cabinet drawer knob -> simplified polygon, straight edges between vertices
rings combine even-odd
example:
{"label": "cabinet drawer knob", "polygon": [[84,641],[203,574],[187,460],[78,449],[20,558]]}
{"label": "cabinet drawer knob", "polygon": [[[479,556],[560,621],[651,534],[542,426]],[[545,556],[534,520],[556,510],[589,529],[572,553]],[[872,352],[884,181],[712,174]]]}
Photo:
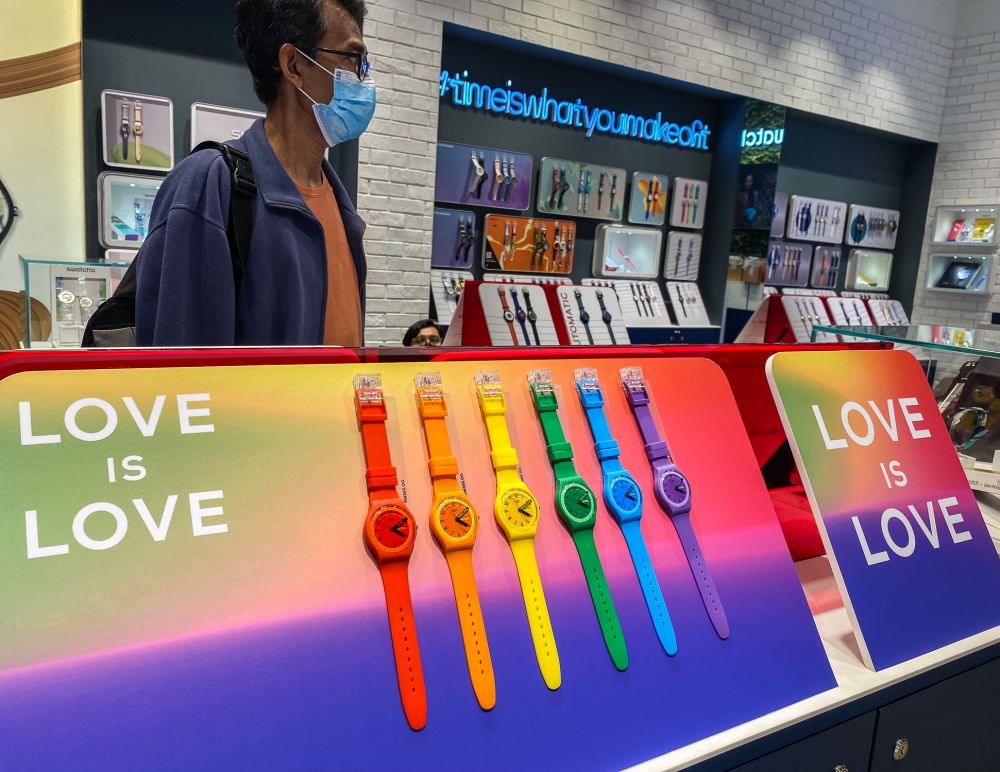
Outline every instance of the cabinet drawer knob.
{"label": "cabinet drawer knob", "polygon": [[907,754],[909,745],[907,739],[903,738],[897,740],[894,747],[893,756],[894,760],[902,760]]}

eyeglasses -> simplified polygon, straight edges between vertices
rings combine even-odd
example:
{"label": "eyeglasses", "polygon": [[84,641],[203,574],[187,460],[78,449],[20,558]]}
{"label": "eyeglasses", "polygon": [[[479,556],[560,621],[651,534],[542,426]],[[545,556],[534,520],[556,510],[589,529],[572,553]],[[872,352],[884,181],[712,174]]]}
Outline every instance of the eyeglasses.
{"label": "eyeglasses", "polygon": [[369,74],[370,70],[370,65],[368,59],[367,54],[316,47],[311,47],[306,50],[313,52],[323,52],[355,59],[357,60],[357,66],[355,72],[360,80],[365,80]]}
{"label": "eyeglasses", "polygon": [[441,345],[443,341],[441,337],[437,335],[424,336],[420,335],[413,338],[411,346],[437,346]]}

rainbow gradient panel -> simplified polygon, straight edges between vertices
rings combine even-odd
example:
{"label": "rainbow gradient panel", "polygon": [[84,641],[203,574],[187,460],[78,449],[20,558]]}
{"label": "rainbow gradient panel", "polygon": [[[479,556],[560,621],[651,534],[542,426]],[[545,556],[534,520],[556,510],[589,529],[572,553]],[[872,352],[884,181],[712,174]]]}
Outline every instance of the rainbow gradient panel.
{"label": "rainbow gradient panel", "polygon": [[767,375],[865,663],[872,669],[880,670],[1000,625],[1000,560],[923,372],[913,355],[901,351],[781,352],[768,360]]}
{"label": "rainbow gradient panel", "polygon": [[[22,372],[0,381],[0,701],[0,767],[4,770],[317,770],[572,770],[625,768],[817,694],[836,685],[724,374],[707,359],[642,360],[658,422],[693,487],[692,521],[728,616],[732,634],[722,641],[712,627],[674,527],[654,503],[652,474],[617,374],[629,359],[597,362],[612,432],[647,501],[641,527],[677,637],[678,652],[668,657],[657,638],[621,530],[600,501],[594,537],[628,650],[628,668],[620,673],[610,659],[572,538],[554,510],[554,480],[525,378],[534,361],[488,362],[501,378],[509,428],[525,482],[540,502],[535,550],[562,669],[562,684],[550,692],[539,673],[511,548],[491,516],[496,489],[474,378],[483,362],[438,364],[459,476],[482,519],[472,557],[495,674],[496,706],[482,711],[472,689],[447,561],[428,527],[433,495],[413,378],[429,364],[304,365]],[[418,528],[408,572],[427,695],[427,727],[409,730],[401,708],[382,581],[361,537],[368,507],[363,446],[355,412],[353,378],[360,373],[380,374],[388,418],[386,429],[401,492]],[[603,480],[585,415],[574,391],[574,369],[595,363],[567,359],[549,363],[576,468],[595,492]]]}

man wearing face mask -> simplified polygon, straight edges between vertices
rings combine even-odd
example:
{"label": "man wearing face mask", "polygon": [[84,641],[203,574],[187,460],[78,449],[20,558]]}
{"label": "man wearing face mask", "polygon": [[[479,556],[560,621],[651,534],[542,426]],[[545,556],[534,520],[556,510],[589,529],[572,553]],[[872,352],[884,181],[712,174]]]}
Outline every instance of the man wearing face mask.
{"label": "man wearing face mask", "polygon": [[166,178],[157,196],[147,238],[136,261],[135,341],[139,346],[250,345],[363,345],[366,265],[361,241],[365,226],[326,157],[328,147],[357,138],[367,127],[375,110],[375,89],[368,71],[367,51],[362,36],[365,0],[236,0],[236,41],[248,64],[256,94],[266,106],[266,116],[229,145],[249,155],[258,189],[252,204],[252,234],[246,268],[237,294],[227,235],[231,189],[231,172],[217,149],[192,153]]}

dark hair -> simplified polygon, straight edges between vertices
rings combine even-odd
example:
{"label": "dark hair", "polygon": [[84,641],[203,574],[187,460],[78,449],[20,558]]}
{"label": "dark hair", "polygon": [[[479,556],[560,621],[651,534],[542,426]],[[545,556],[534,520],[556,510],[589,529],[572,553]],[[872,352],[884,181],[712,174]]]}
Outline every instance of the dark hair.
{"label": "dark hair", "polygon": [[403,338],[403,346],[410,346],[415,338],[422,329],[429,327],[435,328],[440,336],[441,332],[440,326],[434,320],[428,319],[424,319],[415,323],[409,327]]}
{"label": "dark hair", "polygon": [[328,32],[325,5],[329,2],[343,9],[357,22],[359,29],[363,29],[363,23],[366,12],[365,0],[236,0],[236,17],[235,36],[237,45],[244,56],[252,76],[254,92],[265,105],[273,103],[277,97],[277,88],[281,78],[278,56],[281,46],[288,42],[302,51],[313,46]]}

